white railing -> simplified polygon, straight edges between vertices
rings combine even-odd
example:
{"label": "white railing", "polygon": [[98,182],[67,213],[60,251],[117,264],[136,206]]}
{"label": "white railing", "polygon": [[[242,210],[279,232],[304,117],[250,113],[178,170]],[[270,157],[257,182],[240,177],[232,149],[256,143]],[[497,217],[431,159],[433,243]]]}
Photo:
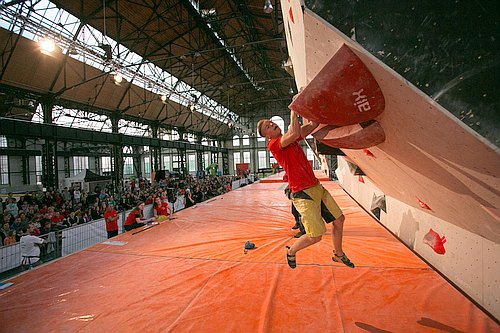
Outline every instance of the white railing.
{"label": "white railing", "polygon": [[255,181],[255,178],[253,174],[250,175],[243,179],[239,179],[232,182],[232,190],[234,190],[242,186],[242,185],[246,185],[250,183]]}
{"label": "white railing", "polygon": [[[105,228],[105,222],[103,218],[65,229],[57,232],[56,238],[61,246],[61,255],[65,256],[85,249],[96,244],[107,240],[107,234]],[[19,243],[0,247],[0,273],[19,267],[21,263],[21,255],[20,244]],[[119,233],[124,232],[123,223],[126,217],[132,210],[119,213],[120,217],[118,221],[119,229]],[[153,205],[147,205],[144,209],[144,216],[148,218],[153,216]],[[182,205],[177,204],[177,207],[185,208],[183,202]],[[168,204],[172,207],[172,204]]]}

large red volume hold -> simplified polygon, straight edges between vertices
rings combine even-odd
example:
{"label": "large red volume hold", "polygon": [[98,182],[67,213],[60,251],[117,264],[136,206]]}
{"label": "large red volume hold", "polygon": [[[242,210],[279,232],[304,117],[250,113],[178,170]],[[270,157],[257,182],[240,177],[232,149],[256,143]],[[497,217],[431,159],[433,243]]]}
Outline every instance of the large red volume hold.
{"label": "large red volume hold", "polygon": [[359,124],[343,126],[327,125],[321,125],[313,134],[314,137],[321,142],[329,146],[337,148],[357,149],[368,148],[377,145],[385,141],[385,133],[380,124],[376,120],[371,120],[370,122]]}
{"label": "large red volume hold", "polygon": [[385,99],[377,82],[363,62],[344,44],[315,77],[290,104],[289,108],[308,119],[324,124],[343,126],[365,122],[379,116],[385,109]]}

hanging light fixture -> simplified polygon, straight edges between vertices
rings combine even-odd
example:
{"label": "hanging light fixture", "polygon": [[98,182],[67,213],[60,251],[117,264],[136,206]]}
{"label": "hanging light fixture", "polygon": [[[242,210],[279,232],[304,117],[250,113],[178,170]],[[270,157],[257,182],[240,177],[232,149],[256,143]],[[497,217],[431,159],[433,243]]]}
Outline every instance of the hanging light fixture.
{"label": "hanging light fixture", "polygon": [[118,73],[115,73],[113,77],[114,82],[116,85],[120,85],[122,83],[123,79],[123,78],[122,74]]}
{"label": "hanging light fixture", "polygon": [[104,58],[105,62],[111,62],[113,58],[112,48],[110,44],[105,43],[106,39],[107,39],[106,30],[106,0],[103,0],[103,27],[102,42],[98,44],[98,47],[102,49],[105,53],[105,54]]}
{"label": "hanging light fixture", "polygon": [[271,1],[272,0],[265,0],[264,8],[264,12],[267,14],[269,14],[273,11],[273,7]]}
{"label": "hanging light fixture", "polygon": [[43,54],[47,55],[51,55],[56,49],[56,45],[54,41],[46,37],[39,41],[40,51]]}
{"label": "hanging light fixture", "polygon": [[162,103],[166,104],[167,98],[168,98],[167,95],[164,94],[160,96],[160,101],[161,99]]}
{"label": "hanging light fixture", "polygon": [[62,54],[62,50],[60,46],[52,39],[48,37],[45,37],[38,41],[39,47],[39,49],[42,54],[52,57],[57,57],[61,55]]}

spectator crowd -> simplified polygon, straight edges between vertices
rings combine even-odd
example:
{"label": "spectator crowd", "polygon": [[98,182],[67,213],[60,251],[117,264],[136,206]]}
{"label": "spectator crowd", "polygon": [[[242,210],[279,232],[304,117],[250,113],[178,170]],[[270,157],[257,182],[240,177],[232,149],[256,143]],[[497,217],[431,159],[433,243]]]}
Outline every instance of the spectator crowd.
{"label": "spectator crowd", "polygon": [[99,219],[103,217],[108,204],[113,204],[118,212],[133,208],[139,202],[143,202],[147,205],[155,203],[156,198],[173,203],[177,200],[184,200],[184,206],[188,207],[230,191],[232,182],[236,178],[229,176],[211,176],[200,179],[187,175],[183,180],[171,178],[160,181],[153,185],[145,179],[131,181],[126,183],[119,196],[113,195],[109,189],[96,187],[93,192],[89,193],[79,189],[67,188],[56,190],[50,189],[44,192],[32,192],[16,197],[10,192],[6,198],[0,197],[0,219],[1,223],[0,234],[1,239],[0,246],[13,244],[19,241],[21,237],[28,234],[28,228],[31,223],[35,226],[31,233],[36,236],[43,235],[66,228]]}

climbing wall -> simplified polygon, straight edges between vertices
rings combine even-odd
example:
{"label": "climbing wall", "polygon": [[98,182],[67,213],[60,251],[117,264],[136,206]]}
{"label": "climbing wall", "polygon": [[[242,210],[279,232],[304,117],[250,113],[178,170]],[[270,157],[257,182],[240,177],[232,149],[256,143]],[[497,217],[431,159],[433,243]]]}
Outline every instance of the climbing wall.
{"label": "climbing wall", "polygon": [[360,205],[411,249],[416,252],[460,289],[495,316],[500,318],[500,302],[498,288],[498,278],[500,274],[500,267],[497,263],[500,250],[499,244],[440,219],[430,214],[423,208],[416,208],[408,205],[384,193],[357,167],[340,156],[338,162],[337,176],[341,185]]}
{"label": "climbing wall", "polygon": [[[350,194],[368,210],[374,201],[384,207],[374,207],[374,214],[405,243],[425,258],[443,274],[492,313],[499,314],[497,296],[498,284],[494,277],[500,275],[495,263],[499,260],[500,224],[500,180],[497,175],[500,168],[500,150],[463,123],[441,106],[350,38],[308,9],[297,9],[297,1],[281,2],[286,26],[293,30],[295,26],[290,16],[298,23],[297,17],[302,15],[303,27],[297,27],[297,32],[304,32],[306,62],[300,66],[293,66],[296,81],[312,84],[317,81],[342,80],[342,75],[332,78],[332,71],[322,71],[346,46],[354,53],[374,77],[384,97],[385,106],[383,112],[374,118],[384,131],[386,139],[378,145],[361,149],[351,149],[340,147],[347,156],[343,159],[353,165],[349,170],[359,170],[349,181],[341,180],[342,184]],[[339,100],[323,94],[340,94],[350,96],[356,105],[357,91],[349,91],[349,85],[339,89],[308,91],[309,86],[304,86],[301,94],[310,95],[301,103],[300,94],[292,105],[296,112],[306,117],[311,117],[312,108],[305,108],[303,115],[301,108],[312,100],[318,108],[322,101]],[[319,109],[322,125],[336,125],[337,114],[329,116]],[[370,184],[374,189],[368,191],[360,184]],[[328,82],[328,86],[339,87],[343,85]],[[287,41],[289,48],[294,47]]]}

